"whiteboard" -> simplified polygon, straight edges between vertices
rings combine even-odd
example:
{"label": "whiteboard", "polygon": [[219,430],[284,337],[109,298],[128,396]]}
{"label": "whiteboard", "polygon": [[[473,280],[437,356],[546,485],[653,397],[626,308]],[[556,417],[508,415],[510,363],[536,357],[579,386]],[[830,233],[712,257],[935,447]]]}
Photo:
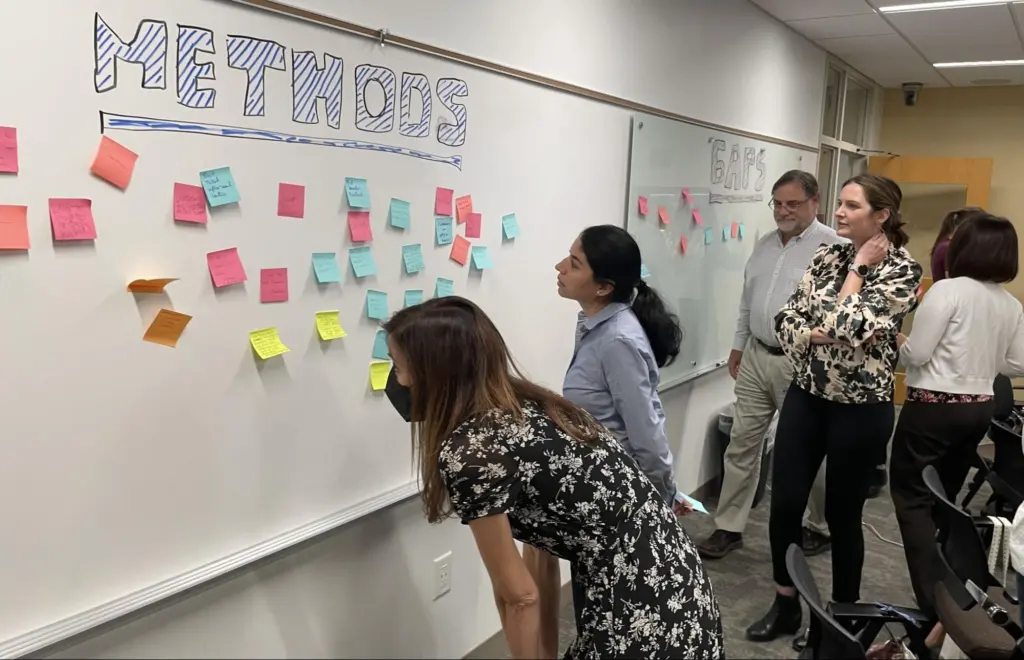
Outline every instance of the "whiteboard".
{"label": "whiteboard", "polygon": [[[816,153],[649,115],[635,114],[632,118],[630,165],[625,226],[637,241],[648,273],[647,282],[660,293],[673,313],[678,315],[683,332],[680,356],[660,371],[662,391],[725,365],[734,338],[745,263],[758,239],[776,227],[769,206],[771,186],[783,173],[791,169],[816,170]],[[647,214],[640,212],[640,197],[647,199]]]}

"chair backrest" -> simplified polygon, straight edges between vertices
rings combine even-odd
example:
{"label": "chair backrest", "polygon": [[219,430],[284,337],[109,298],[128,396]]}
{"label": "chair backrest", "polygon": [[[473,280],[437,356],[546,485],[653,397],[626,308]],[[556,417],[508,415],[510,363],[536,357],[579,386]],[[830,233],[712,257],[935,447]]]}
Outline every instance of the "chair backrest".
{"label": "chair backrest", "polygon": [[965,583],[969,580],[984,589],[995,586],[988,570],[988,557],[984,544],[970,515],[948,499],[940,478],[934,467],[930,465],[923,469],[923,480],[934,496],[939,510],[939,526],[938,545],[943,558],[958,580]]}
{"label": "chair backrest", "polygon": [[820,593],[801,548],[795,544],[790,544],[786,554],[786,566],[795,588],[809,608],[812,616],[805,655],[800,656],[823,660],[858,659],[866,658],[865,650],[858,640],[835,620],[827,611],[821,599]]}

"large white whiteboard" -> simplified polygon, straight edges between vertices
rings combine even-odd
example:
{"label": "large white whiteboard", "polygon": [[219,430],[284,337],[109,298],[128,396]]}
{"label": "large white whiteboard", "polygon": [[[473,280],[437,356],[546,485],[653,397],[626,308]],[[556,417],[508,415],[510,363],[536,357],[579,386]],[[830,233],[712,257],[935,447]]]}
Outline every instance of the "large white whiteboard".
{"label": "large white whiteboard", "polygon": [[[637,241],[650,274],[646,281],[659,291],[672,311],[679,316],[684,335],[679,358],[661,370],[661,389],[669,388],[724,365],[733,343],[745,264],[757,239],[775,227],[769,204],[772,184],[787,170],[798,169],[815,172],[816,153],[676,121],[639,114],[633,116],[626,226]],[[639,197],[647,198],[648,214],[640,213]],[[663,207],[669,223],[658,216]],[[700,223],[692,213],[699,211]],[[690,201],[681,193],[686,188]]]}

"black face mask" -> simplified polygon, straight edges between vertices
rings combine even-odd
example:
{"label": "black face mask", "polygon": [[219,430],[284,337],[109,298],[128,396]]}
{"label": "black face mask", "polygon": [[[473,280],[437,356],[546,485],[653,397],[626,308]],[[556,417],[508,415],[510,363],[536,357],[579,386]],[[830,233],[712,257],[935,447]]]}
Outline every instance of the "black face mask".
{"label": "black face mask", "polygon": [[396,410],[406,422],[412,422],[412,404],[411,389],[400,384],[394,368],[392,368],[389,374],[385,390],[386,395]]}

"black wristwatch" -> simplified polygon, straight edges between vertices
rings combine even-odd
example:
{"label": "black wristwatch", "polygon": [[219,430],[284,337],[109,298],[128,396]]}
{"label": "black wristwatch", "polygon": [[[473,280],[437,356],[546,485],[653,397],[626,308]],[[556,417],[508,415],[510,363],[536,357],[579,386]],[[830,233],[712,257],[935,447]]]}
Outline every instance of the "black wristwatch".
{"label": "black wristwatch", "polygon": [[855,265],[851,268],[851,272],[853,272],[858,275],[862,279],[866,279],[870,275],[873,270],[873,267],[865,264]]}

